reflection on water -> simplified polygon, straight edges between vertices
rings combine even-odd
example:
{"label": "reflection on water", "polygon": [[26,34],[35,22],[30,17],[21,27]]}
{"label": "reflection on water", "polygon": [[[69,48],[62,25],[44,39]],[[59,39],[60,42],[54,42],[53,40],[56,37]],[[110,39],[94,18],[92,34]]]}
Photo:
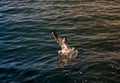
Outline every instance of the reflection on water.
{"label": "reflection on water", "polygon": [[61,58],[60,57],[58,66],[61,68],[65,68],[67,66],[72,66],[76,64],[77,64],[77,59],[75,59],[79,57],[76,57],[71,59],[67,58]]}
{"label": "reflection on water", "polygon": [[[120,83],[120,27],[119,29],[120,21],[120,9],[119,0],[94,0],[90,1],[86,0],[72,1],[50,1],[28,0],[0,0],[0,63],[0,82],[5,83],[10,83],[12,82],[17,83],[21,82],[36,83],[91,83]],[[79,55],[74,60],[70,60],[59,59],[57,52],[59,49],[58,45],[56,44],[51,35],[51,31],[56,31],[63,36],[67,37],[70,45],[75,48],[79,51]]]}
{"label": "reflection on water", "polygon": [[64,68],[66,65],[67,67],[68,61],[67,59],[60,59],[59,62],[59,66],[62,68]]}

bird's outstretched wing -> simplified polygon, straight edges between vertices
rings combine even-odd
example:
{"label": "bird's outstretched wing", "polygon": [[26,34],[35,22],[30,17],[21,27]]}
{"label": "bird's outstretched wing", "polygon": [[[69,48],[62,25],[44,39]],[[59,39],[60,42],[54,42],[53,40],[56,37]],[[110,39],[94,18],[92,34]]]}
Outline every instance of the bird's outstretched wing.
{"label": "bird's outstretched wing", "polygon": [[69,49],[70,48],[68,44],[67,43],[67,39],[65,38],[62,39],[56,32],[52,32],[53,35],[58,44],[60,45],[62,49]]}

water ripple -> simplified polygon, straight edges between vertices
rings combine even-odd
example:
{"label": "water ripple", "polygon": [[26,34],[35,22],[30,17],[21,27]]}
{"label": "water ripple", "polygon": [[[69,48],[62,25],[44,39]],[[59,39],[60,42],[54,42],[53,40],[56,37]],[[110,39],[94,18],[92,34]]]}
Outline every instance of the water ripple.
{"label": "water ripple", "polygon": [[[120,11],[119,0],[105,0],[107,1],[102,0],[98,1],[94,0],[90,1],[86,0],[74,1],[52,1],[24,0],[26,1],[21,0],[17,0],[13,1],[9,0],[1,0],[0,3],[0,62],[1,60],[0,67],[0,82],[5,83],[9,83],[13,82],[17,83],[21,82],[44,83],[54,83],[52,82],[61,83],[67,83],[65,82],[74,83],[89,83],[87,82],[95,83],[93,82],[102,83],[119,83],[120,73],[120,51],[119,53],[120,45],[120,29],[119,27],[120,23],[119,18],[120,20]],[[68,37],[68,43],[72,46],[78,49],[79,53],[78,57],[75,60],[69,61],[65,64],[61,63],[61,61],[57,53],[60,48],[53,38],[51,34],[52,31],[56,31],[58,33],[63,37]]]}

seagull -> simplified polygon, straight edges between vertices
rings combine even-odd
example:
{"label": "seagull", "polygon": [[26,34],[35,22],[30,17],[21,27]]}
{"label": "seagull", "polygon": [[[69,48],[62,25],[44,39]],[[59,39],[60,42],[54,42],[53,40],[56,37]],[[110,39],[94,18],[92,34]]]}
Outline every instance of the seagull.
{"label": "seagull", "polygon": [[66,57],[70,59],[77,57],[78,53],[78,49],[77,51],[74,47],[70,47],[67,42],[67,38],[63,38],[63,40],[56,32],[52,32],[52,34],[54,38],[61,48],[62,49],[58,51],[58,54],[62,57]]}

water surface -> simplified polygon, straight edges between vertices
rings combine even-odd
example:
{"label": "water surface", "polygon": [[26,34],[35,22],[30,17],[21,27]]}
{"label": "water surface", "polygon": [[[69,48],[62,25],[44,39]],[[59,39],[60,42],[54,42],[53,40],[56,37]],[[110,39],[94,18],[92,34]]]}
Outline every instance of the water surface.
{"label": "water surface", "polygon": [[[120,0],[91,0],[93,1],[85,0],[78,0],[64,1],[66,0],[59,1],[55,0],[51,1],[29,0],[1,0],[0,3],[0,83],[19,83],[23,82],[32,83],[87,83],[120,83],[120,4]],[[78,57],[74,60],[70,61],[66,64],[61,63],[57,52],[60,48],[53,38],[51,34],[52,31],[55,31],[63,37],[67,37],[70,45],[78,49],[79,53]]]}

